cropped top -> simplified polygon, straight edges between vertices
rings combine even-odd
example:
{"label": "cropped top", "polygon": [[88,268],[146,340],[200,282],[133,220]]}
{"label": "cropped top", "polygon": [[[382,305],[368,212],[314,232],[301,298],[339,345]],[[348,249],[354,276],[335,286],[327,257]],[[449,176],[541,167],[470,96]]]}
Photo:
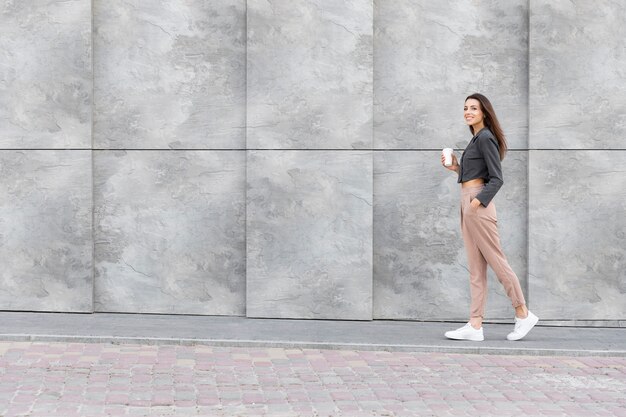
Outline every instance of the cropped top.
{"label": "cropped top", "polygon": [[486,127],[482,129],[471,139],[462,155],[459,167],[458,183],[464,182],[478,178],[483,178],[485,183],[485,188],[475,197],[480,201],[482,205],[486,207],[496,194],[503,184],[503,179],[499,151],[499,147],[496,138],[490,130]]}

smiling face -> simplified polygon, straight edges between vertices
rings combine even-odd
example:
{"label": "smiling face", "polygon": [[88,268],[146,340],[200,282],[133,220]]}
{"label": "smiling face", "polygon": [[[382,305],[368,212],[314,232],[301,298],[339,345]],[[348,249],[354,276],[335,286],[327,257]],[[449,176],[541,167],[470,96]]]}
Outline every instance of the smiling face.
{"label": "smiling face", "polygon": [[472,127],[473,131],[476,132],[484,127],[484,114],[481,108],[480,102],[478,100],[470,98],[465,102],[464,109],[464,116],[466,124]]}

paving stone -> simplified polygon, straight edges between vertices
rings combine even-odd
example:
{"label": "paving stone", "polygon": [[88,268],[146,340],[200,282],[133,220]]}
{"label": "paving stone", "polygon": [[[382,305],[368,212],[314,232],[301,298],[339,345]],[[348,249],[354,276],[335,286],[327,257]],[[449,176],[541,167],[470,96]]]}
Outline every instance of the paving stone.
{"label": "paving stone", "polygon": [[[134,346],[48,343],[26,344],[14,342],[0,342],[0,416],[26,415],[33,417],[62,415],[66,417],[79,416],[212,416],[351,416],[457,415],[506,416],[510,415],[623,416],[626,405],[626,358],[618,357],[591,358],[512,356],[505,357],[444,353],[340,351],[309,349],[215,348],[200,345],[188,346]],[[61,367],[35,368],[24,365],[23,357],[33,361],[50,360],[53,355],[66,356],[68,352],[78,355],[75,365],[89,357],[92,368],[75,367],[71,364]],[[189,362],[189,366],[158,367],[156,363],[136,368],[132,363],[142,355],[168,356],[172,354]],[[326,366],[347,357],[358,365],[358,371],[345,363],[340,366]],[[268,358],[282,357],[280,366],[266,366]],[[210,362],[223,364],[208,371],[201,364]],[[129,364],[126,369],[118,367],[121,358]],[[254,376],[262,368],[262,376]]]}

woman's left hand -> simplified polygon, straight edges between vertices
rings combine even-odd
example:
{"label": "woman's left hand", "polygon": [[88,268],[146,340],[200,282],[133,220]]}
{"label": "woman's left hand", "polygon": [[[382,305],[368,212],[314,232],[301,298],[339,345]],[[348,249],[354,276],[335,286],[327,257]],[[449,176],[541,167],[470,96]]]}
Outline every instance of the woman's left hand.
{"label": "woman's left hand", "polygon": [[480,200],[479,200],[476,198],[475,198],[471,200],[470,204],[473,209],[476,210],[481,204]]}

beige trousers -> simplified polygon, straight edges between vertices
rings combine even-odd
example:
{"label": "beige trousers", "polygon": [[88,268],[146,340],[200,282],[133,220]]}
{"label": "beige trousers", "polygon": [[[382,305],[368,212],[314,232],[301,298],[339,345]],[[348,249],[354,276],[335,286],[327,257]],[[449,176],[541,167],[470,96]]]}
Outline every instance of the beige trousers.
{"label": "beige trousers", "polygon": [[471,207],[470,202],[482,190],[483,186],[461,188],[461,226],[464,243],[467,254],[470,277],[471,300],[470,317],[484,317],[487,294],[487,264],[491,267],[504,288],[514,307],[524,305],[525,301],[518,277],[511,268],[501,248],[497,226],[496,208],[493,201],[486,207],[481,205],[475,209]]}

